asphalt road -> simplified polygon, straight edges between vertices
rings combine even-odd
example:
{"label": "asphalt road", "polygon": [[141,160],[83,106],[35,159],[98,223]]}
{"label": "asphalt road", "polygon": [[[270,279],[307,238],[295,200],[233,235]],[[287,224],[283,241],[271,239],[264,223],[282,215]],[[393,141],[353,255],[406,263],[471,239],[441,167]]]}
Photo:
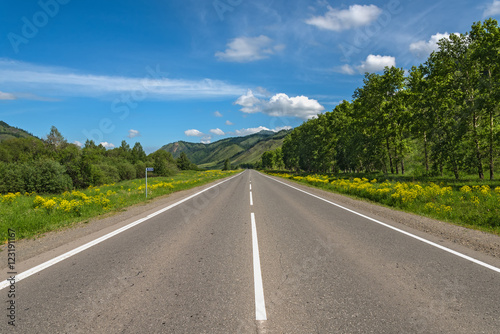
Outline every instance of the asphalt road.
{"label": "asphalt road", "polygon": [[[254,171],[246,171],[224,183],[16,283],[16,327],[9,326],[6,306],[0,325],[0,333],[500,333],[500,273],[321,200]],[[471,251],[468,255],[498,267],[498,260]],[[0,291],[6,301],[9,287]],[[400,229],[397,222],[383,221]],[[252,230],[252,212],[255,224]]]}

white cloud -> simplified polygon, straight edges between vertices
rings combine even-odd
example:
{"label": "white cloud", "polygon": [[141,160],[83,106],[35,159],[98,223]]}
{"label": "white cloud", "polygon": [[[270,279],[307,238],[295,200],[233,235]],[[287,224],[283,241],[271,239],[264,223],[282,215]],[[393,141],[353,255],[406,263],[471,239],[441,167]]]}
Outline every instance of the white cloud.
{"label": "white cloud", "polygon": [[105,142],[100,142],[100,146],[101,145],[107,149],[110,149],[115,147],[115,145],[111,143]]}
{"label": "white cloud", "polygon": [[354,68],[348,64],[346,64],[342,66],[335,69],[335,71],[341,73],[350,75],[354,75],[356,72]]}
{"label": "white cloud", "polygon": [[332,8],[331,6],[328,6],[328,12],[323,16],[316,16],[306,20],[307,24],[313,25],[320,29],[336,31],[339,31],[356,28],[368,25],[377,19],[382,12],[381,9],[374,5],[352,5],[347,9],[341,10]]}
{"label": "white cloud", "polygon": [[144,77],[130,77],[95,75],[87,73],[80,74],[75,70],[64,68],[42,66],[10,60],[0,59],[0,85],[8,86],[13,90],[21,92],[30,92],[25,95],[35,96],[40,95],[86,97],[115,96],[119,93],[129,94],[132,98],[138,96],[137,100],[147,98],[159,100],[184,99],[195,99],[225,96],[239,96],[246,90],[241,87],[232,85],[218,80],[206,79],[196,80],[174,79],[167,78],[158,68],[144,68]]}
{"label": "white cloud", "polygon": [[223,116],[219,111],[215,111],[214,114],[215,117],[223,117]]}
{"label": "white cloud", "polygon": [[75,140],[73,143],[74,144],[80,147],[83,147],[83,144],[80,142]]}
{"label": "white cloud", "polygon": [[276,117],[296,117],[304,120],[313,118],[322,111],[325,110],[323,106],[319,104],[317,100],[311,99],[305,96],[288,97],[286,94],[282,93],[274,95],[268,100],[259,99],[253,95],[253,91],[249,90],[246,94],[239,97],[235,103],[242,106],[241,111],[245,113],[255,113],[259,112]]}
{"label": "white cloud", "polygon": [[292,128],[289,126],[277,127],[273,129],[269,129],[269,128],[262,126],[258,126],[260,127],[250,128],[246,128],[234,131],[235,132],[228,133],[235,136],[245,136],[257,133],[263,131],[267,131],[278,132],[282,130],[287,130]]}
{"label": "white cloud", "polygon": [[190,129],[185,131],[184,132],[186,136],[191,136],[200,137],[204,136],[204,134],[198,130],[194,129]]}
{"label": "white cloud", "polygon": [[500,0],[493,0],[493,2],[487,6],[487,7],[483,13],[483,17],[488,17],[495,16],[500,14]]}
{"label": "white cloud", "polygon": [[204,136],[203,138],[201,138],[200,142],[204,144],[210,144],[211,142],[212,137],[209,135]]}
{"label": "white cloud", "polygon": [[0,100],[15,100],[17,99],[16,96],[10,93],[1,92],[0,90]]}
{"label": "white cloud", "polygon": [[258,105],[261,101],[256,97],[254,96],[252,91],[249,89],[246,94],[243,95],[238,98],[235,102],[235,104],[242,106],[241,111],[245,112],[246,113],[253,113],[260,112],[261,110]]}
{"label": "white cloud", "polygon": [[234,125],[234,123],[230,122],[232,121],[226,120],[225,124],[229,126]]}
{"label": "white cloud", "polygon": [[140,136],[140,132],[137,130],[130,129],[129,132],[128,136],[126,137],[131,138],[132,138]]}
{"label": "white cloud", "polygon": [[221,136],[225,134],[221,129],[217,128],[215,129],[211,129],[210,131],[212,134]]}
{"label": "white cloud", "polygon": [[367,72],[372,73],[382,71],[386,67],[396,67],[395,57],[389,56],[369,55],[366,60],[362,62],[362,64],[356,67],[359,73],[363,73]]}
{"label": "white cloud", "polygon": [[[439,41],[444,38],[448,39],[450,35],[446,32],[442,34],[440,33],[432,35],[429,41],[422,40],[414,43],[411,43],[409,49],[416,57],[421,58],[425,58],[429,56],[432,52],[438,50],[439,47],[438,44]],[[459,33],[454,33],[457,34]]]}
{"label": "white cloud", "polygon": [[232,40],[227,44],[227,49],[223,52],[216,52],[215,55],[220,61],[237,62],[251,62],[267,58],[277,52],[281,51],[286,47],[283,45],[273,45],[273,40],[266,36],[261,35],[257,37],[239,37]]}

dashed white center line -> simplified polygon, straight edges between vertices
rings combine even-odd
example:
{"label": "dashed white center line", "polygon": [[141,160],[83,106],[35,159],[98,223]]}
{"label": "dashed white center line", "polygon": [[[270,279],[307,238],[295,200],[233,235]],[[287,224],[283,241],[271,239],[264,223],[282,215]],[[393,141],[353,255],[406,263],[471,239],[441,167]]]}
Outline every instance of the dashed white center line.
{"label": "dashed white center line", "polygon": [[252,185],[250,183],[249,188],[251,191],[252,189]]}
{"label": "dashed white center line", "polygon": [[267,320],[264,297],[262,278],[258,246],[257,233],[254,213],[252,211],[251,216],[252,233],[253,255],[254,284],[255,294],[256,320]]}
{"label": "dashed white center line", "polygon": [[251,190],[250,193],[250,205],[253,206],[253,198]]}

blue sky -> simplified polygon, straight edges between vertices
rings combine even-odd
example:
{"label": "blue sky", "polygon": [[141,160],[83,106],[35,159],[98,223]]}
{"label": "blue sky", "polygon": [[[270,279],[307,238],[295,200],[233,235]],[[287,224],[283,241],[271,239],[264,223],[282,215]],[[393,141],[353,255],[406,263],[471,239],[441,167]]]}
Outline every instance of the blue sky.
{"label": "blue sky", "polygon": [[379,72],[386,64],[408,69],[423,62],[436,45],[436,41],[456,32],[465,33],[474,22],[490,17],[500,19],[500,0],[411,1],[407,0],[370,1],[236,0],[164,0],[160,1],[26,0],[27,1],[0,1],[0,119],[43,138],[54,124],[69,142],[82,143],[88,138],[109,147],[119,146],[123,139],[132,144],[138,140],[149,153],[168,143],[180,140],[196,142],[212,142],[229,136],[244,135],[264,129],[277,130],[297,126],[320,112],[330,111],[342,100],[350,100],[354,90],[362,84],[363,72]]}

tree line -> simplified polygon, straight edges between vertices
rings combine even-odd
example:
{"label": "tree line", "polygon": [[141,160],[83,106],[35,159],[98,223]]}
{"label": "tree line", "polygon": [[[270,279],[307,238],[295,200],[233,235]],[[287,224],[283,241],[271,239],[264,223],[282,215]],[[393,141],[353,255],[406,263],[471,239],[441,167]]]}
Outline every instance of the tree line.
{"label": "tree line", "polygon": [[68,143],[56,128],[52,127],[50,132],[44,140],[35,137],[6,139],[0,143],[0,193],[19,192],[56,193],[77,188],[82,188],[132,179],[145,177],[145,167],[154,167],[153,175],[162,176],[172,176],[180,170],[199,169],[196,165],[190,162],[185,153],[175,160],[169,152],[160,150],[147,155],[139,141],[132,148],[123,140],[120,146],[109,150],[91,140],[87,140],[81,148],[74,144]]}
{"label": "tree line", "polygon": [[355,90],[351,102],[343,101],[331,112],[326,112],[294,129],[285,139],[282,149],[268,152],[262,156],[262,167],[267,168],[277,168],[281,166],[290,170],[302,170],[310,172],[362,172],[406,173],[409,161],[414,172],[423,175],[441,175],[445,172],[452,173],[457,180],[463,174],[476,174],[481,180],[487,172],[490,179],[494,179],[495,165],[499,159],[500,128],[496,121],[499,113],[500,95],[500,30],[496,20],[488,19],[473,24],[470,32],[450,36],[439,41],[439,48],[430,55],[426,62],[406,72],[403,68],[385,68],[383,74],[365,73],[362,87]]}

